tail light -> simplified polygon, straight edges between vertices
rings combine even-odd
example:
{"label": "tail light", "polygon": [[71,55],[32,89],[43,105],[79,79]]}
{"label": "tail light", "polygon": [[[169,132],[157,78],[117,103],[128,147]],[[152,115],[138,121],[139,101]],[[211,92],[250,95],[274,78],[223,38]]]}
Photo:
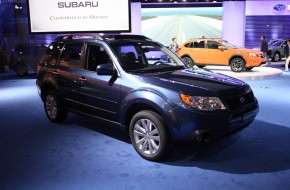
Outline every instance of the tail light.
{"label": "tail light", "polygon": [[41,66],[37,66],[37,73],[38,75],[41,69]]}

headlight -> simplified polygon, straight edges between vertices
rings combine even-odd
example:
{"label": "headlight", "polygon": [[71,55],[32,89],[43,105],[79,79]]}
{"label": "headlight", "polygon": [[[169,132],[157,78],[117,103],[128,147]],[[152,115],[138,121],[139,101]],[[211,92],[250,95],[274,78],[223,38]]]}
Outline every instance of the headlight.
{"label": "headlight", "polygon": [[218,97],[208,97],[196,96],[192,96],[181,94],[180,93],[180,97],[183,102],[188,105],[194,108],[204,111],[224,110],[226,109],[222,102],[221,101]]}
{"label": "headlight", "polygon": [[258,57],[258,55],[253,53],[249,53],[250,57],[254,58]]}

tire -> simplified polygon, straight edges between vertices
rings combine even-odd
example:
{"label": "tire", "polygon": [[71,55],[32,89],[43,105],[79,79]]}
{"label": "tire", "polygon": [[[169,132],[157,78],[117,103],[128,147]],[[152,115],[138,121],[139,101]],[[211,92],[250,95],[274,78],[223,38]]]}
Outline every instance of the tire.
{"label": "tire", "polygon": [[206,65],[197,65],[197,67],[202,68],[206,67],[204,66]]}
{"label": "tire", "polygon": [[235,58],[231,60],[230,65],[232,71],[235,72],[242,72],[245,68],[245,61],[241,58]]}
{"label": "tire", "polygon": [[171,144],[169,138],[164,121],[162,117],[156,113],[148,110],[144,111],[141,111],[135,114],[130,123],[129,132],[131,141],[135,149],[139,155],[145,159],[152,161],[161,161],[168,156]]}
{"label": "tire", "polygon": [[277,52],[276,51],[272,59],[273,62],[277,62],[281,60],[281,57],[279,53]]}
{"label": "tire", "polygon": [[55,123],[60,123],[67,119],[68,112],[64,109],[62,107],[60,101],[58,97],[54,91],[51,90],[47,92],[44,97],[44,106],[46,114],[49,120]]}
{"label": "tire", "polygon": [[195,62],[188,56],[186,56],[182,58],[183,62],[187,65],[186,66],[190,68],[194,66],[195,64]]}
{"label": "tire", "polygon": [[249,68],[245,68],[245,70],[249,71],[253,69],[255,67],[247,67]]}
{"label": "tire", "polygon": [[21,76],[26,76],[28,73],[28,68],[22,63],[16,63],[16,66],[15,71],[18,76],[23,77]]}

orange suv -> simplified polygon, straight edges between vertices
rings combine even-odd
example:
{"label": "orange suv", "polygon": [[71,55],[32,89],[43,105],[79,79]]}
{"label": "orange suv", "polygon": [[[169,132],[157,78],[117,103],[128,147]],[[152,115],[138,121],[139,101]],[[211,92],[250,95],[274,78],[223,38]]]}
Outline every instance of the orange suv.
{"label": "orange suv", "polygon": [[219,65],[230,66],[232,71],[236,72],[240,72],[245,69],[250,71],[253,67],[257,67],[267,62],[262,52],[256,50],[241,48],[234,45],[224,40],[218,39],[209,39],[203,38],[201,39],[196,39],[190,40],[182,44],[178,50],[177,55],[182,58],[187,65],[191,67],[195,65],[199,67],[203,67],[207,65]]}

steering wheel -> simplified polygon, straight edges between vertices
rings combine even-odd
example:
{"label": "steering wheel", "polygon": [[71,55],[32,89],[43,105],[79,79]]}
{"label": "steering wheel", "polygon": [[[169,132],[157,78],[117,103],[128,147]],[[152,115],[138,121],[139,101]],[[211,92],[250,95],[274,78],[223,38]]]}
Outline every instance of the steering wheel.
{"label": "steering wheel", "polygon": [[161,61],[157,61],[152,64],[154,65],[159,65],[164,63]]}

